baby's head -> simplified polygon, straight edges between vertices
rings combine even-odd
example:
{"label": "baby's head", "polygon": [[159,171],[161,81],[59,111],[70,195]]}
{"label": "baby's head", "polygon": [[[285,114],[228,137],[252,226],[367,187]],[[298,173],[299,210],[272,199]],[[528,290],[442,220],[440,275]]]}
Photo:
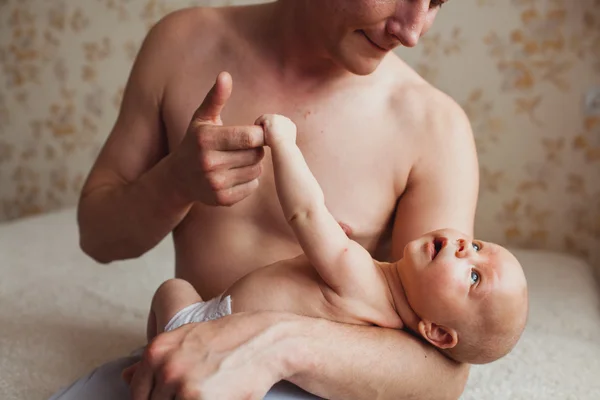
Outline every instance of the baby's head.
{"label": "baby's head", "polygon": [[445,229],[432,232],[406,245],[399,272],[409,305],[420,319],[417,330],[429,342],[457,361],[478,364],[488,363],[498,359],[509,353],[518,341],[524,329],[528,313],[527,283],[520,263],[508,250],[496,244],[472,240],[469,236],[455,230]]}

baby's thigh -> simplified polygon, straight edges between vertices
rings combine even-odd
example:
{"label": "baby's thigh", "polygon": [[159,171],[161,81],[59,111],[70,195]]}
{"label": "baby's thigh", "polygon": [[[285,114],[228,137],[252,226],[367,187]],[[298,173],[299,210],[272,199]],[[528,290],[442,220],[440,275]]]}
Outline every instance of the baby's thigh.
{"label": "baby's thigh", "polygon": [[181,279],[169,279],[160,285],[154,295],[151,308],[156,318],[156,322],[160,327],[164,327],[173,317],[180,310],[192,304],[202,301],[201,297],[190,283]]}

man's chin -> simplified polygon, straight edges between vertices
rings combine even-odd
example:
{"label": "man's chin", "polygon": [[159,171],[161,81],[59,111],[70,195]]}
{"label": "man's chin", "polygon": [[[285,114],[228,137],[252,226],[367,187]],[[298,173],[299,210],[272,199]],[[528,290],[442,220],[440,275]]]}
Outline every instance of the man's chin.
{"label": "man's chin", "polygon": [[357,64],[353,69],[349,69],[353,74],[361,76],[366,76],[371,74],[376,71],[376,70],[379,66],[381,64],[381,60],[371,60],[370,62],[366,62],[358,63]]}
{"label": "man's chin", "polygon": [[350,73],[361,76],[366,76],[371,74],[376,71],[379,66],[383,60],[383,58],[379,58],[367,57],[360,55],[353,55],[350,57],[345,57],[341,60],[340,60],[345,69],[349,71]]}

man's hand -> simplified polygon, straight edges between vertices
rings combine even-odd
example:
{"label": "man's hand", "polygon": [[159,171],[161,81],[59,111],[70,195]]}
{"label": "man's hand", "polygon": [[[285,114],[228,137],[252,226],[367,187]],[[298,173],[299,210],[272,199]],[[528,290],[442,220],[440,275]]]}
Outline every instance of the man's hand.
{"label": "man's hand", "polygon": [[123,372],[124,379],[130,383],[132,400],[213,400],[262,399],[274,384],[292,374],[289,358],[292,353],[285,332],[290,331],[288,324],[294,324],[295,317],[274,313],[239,313],[209,322],[188,324],[169,332],[160,334],[148,345],[141,361]]}
{"label": "man's hand", "polygon": [[217,78],[216,82],[200,106],[194,114],[182,143],[173,153],[173,159],[175,166],[175,173],[180,193],[191,201],[197,201],[210,205],[230,206],[249,196],[258,186],[258,179],[261,173],[261,161],[264,155],[264,138],[263,129],[257,125],[241,126],[223,126],[220,115],[232,91],[232,79],[228,73],[222,72]]}

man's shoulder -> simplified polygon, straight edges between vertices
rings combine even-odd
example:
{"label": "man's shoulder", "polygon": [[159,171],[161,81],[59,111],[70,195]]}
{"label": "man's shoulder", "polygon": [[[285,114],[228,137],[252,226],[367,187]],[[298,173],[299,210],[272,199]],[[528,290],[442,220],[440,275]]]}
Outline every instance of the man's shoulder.
{"label": "man's shoulder", "polygon": [[394,81],[388,85],[390,113],[397,126],[399,146],[404,147],[411,144],[414,151],[414,167],[425,164],[438,164],[454,160],[458,157],[475,157],[474,136],[468,116],[458,102],[451,96],[428,82],[402,61],[398,60],[398,64],[389,66]]}
{"label": "man's shoulder", "polygon": [[451,131],[462,132],[466,135],[471,134],[468,116],[458,102],[452,97],[427,81],[419,75],[409,66],[399,60],[390,64],[387,68],[395,73],[389,75],[395,77],[389,86],[389,107],[399,120],[398,122],[405,126],[409,124],[415,128],[414,133],[420,135],[440,135]]}
{"label": "man's shoulder", "polygon": [[178,51],[185,50],[191,53],[197,51],[196,43],[202,42],[203,47],[208,47],[219,39],[219,34],[224,28],[224,23],[227,19],[226,14],[223,10],[217,8],[205,7],[190,7],[177,10],[167,14],[161,18],[151,27],[146,36],[146,41],[157,50],[169,51],[173,52]]}

